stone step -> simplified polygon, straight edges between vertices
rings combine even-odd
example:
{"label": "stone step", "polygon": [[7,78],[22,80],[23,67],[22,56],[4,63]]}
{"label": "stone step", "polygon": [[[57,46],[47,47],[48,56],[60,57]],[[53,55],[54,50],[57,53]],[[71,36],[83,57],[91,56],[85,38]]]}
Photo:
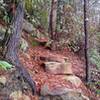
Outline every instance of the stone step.
{"label": "stone step", "polygon": [[44,62],[45,67],[45,71],[48,73],[55,74],[70,74],[68,75],[72,74],[71,75],[73,74],[72,68],[72,64],[68,62],[61,62],[63,63],[59,62],[55,62],[49,61],[48,62]]}

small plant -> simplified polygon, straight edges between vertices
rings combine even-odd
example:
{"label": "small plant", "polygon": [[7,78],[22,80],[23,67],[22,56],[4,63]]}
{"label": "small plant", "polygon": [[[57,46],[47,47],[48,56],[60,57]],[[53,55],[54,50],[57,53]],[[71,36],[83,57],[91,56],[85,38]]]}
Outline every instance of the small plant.
{"label": "small plant", "polygon": [[7,70],[12,68],[14,66],[5,61],[1,61],[0,59],[0,69],[2,69]]}
{"label": "small plant", "polygon": [[0,2],[0,18],[3,19],[4,22],[9,23],[10,19],[7,12],[6,8],[6,4],[2,2]]}
{"label": "small plant", "polygon": [[39,43],[35,41],[34,41],[33,40],[32,45],[34,47],[39,45]]}
{"label": "small plant", "polygon": [[96,81],[98,82],[91,82],[86,85],[89,86],[89,87],[92,91],[96,93],[97,96],[100,96],[100,89],[98,88],[100,85],[100,81]]}
{"label": "small plant", "polygon": [[95,65],[96,65],[97,68],[100,69],[100,55],[96,49],[91,49],[89,55],[90,62]]}
{"label": "small plant", "polygon": [[100,95],[100,89],[97,89],[96,92],[97,95]]}

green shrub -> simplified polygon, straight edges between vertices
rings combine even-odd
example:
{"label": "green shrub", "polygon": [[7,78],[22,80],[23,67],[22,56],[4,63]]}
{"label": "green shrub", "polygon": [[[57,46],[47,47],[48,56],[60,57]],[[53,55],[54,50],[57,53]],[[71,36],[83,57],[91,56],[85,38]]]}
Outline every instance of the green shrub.
{"label": "green shrub", "polygon": [[100,69],[100,55],[96,49],[91,49],[89,55],[89,59],[92,64],[96,65],[97,68]]}

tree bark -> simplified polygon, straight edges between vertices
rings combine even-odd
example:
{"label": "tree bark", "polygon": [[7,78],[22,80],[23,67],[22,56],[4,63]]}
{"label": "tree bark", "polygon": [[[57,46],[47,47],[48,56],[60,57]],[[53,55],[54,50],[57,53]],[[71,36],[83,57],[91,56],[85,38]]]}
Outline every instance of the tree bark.
{"label": "tree bark", "polygon": [[87,0],[84,0],[84,27],[85,41],[85,46],[84,50],[85,54],[85,58],[86,70],[86,81],[89,82],[90,78],[90,72],[89,68],[88,55],[88,37],[87,24],[87,20],[88,22],[87,17]]}
{"label": "tree bark", "polygon": [[55,37],[56,25],[56,21],[57,17],[56,19],[57,15],[57,1],[59,0],[52,0],[51,3],[51,9],[49,19],[49,32],[51,36],[51,40],[52,38],[54,41]]}
{"label": "tree bark", "polygon": [[32,79],[27,71],[21,63],[18,56],[18,53],[20,41],[22,30],[23,23],[24,13],[24,5],[22,1],[20,1],[17,7],[16,12],[13,19],[12,24],[12,33],[8,42],[7,47],[6,45],[7,49],[5,56],[5,59],[16,66],[17,70],[19,70],[19,71],[21,75],[21,77],[22,75],[24,79],[28,82],[32,89],[33,95],[35,92],[35,83]]}

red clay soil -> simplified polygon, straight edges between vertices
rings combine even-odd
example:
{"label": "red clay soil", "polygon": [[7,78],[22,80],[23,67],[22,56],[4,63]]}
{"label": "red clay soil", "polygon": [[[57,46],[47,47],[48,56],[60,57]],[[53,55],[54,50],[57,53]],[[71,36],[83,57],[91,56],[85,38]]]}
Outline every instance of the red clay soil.
{"label": "red clay soil", "polygon": [[[42,65],[43,61],[40,60],[41,55],[42,56],[44,57],[55,56],[59,58],[63,57],[67,57],[70,62],[72,63],[72,67],[74,74],[80,77],[80,78],[84,78],[85,77],[85,73],[84,71],[85,67],[84,65],[84,61],[81,60],[78,56],[71,52],[67,49],[66,49],[62,51],[52,51],[48,50],[43,47],[39,46],[35,47],[28,48],[30,49],[26,52],[28,53],[22,53],[21,51],[20,55],[20,59],[29,72],[32,77],[35,81],[37,86],[37,92],[41,92],[40,91],[41,86],[45,83],[49,84],[49,85],[51,88],[56,86],[58,83],[60,87],[61,86],[62,86],[73,89],[77,89],[78,88],[74,86],[69,82],[65,81],[62,79],[62,75],[52,75],[48,73],[46,73]],[[91,95],[93,98],[93,100],[98,100],[93,96],[92,96],[91,92],[86,87],[84,84],[84,83],[79,87],[77,87],[81,89],[84,94],[90,97]]]}

